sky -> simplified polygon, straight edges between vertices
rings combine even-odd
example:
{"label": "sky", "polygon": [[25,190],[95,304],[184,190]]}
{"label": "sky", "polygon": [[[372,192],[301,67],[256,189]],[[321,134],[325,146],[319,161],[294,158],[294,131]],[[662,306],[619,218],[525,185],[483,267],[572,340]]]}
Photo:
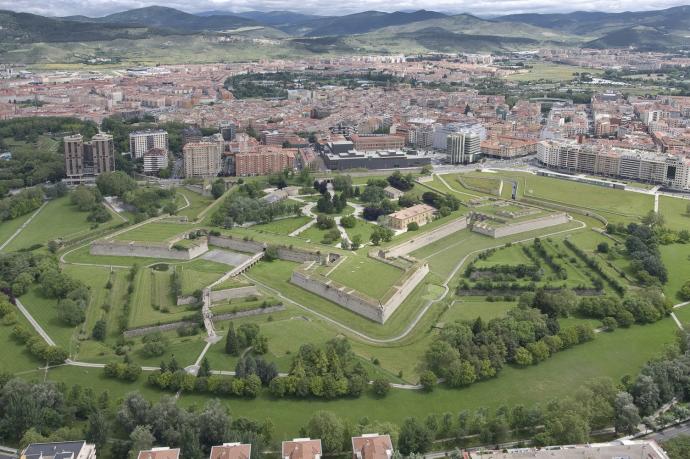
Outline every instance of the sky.
{"label": "sky", "polygon": [[333,0],[196,0],[192,2],[186,0],[104,0],[0,0],[0,9],[29,12],[49,16],[84,15],[95,17],[129,9],[155,5],[162,5],[193,13],[212,10],[235,12],[254,10],[268,11],[275,10],[286,10],[310,14],[333,15],[340,15],[370,10],[389,11],[407,11],[426,9],[448,13],[469,13],[481,16],[493,16],[517,13],[540,13],[582,11],[602,11],[609,12],[632,11],[659,9],[686,4],[690,4],[690,0],[663,0],[643,2],[632,0],[570,0],[566,2],[559,0],[401,0],[394,2],[387,0],[349,0],[345,2]]}

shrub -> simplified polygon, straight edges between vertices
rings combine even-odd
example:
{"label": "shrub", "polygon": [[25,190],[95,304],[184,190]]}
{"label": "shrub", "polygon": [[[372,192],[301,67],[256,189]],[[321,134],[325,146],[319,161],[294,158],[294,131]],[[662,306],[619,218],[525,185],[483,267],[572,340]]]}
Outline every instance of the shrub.
{"label": "shrub", "polygon": [[390,389],[390,383],[386,380],[382,378],[378,378],[373,381],[372,386],[372,390],[374,394],[378,397],[385,397],[389,393]]}

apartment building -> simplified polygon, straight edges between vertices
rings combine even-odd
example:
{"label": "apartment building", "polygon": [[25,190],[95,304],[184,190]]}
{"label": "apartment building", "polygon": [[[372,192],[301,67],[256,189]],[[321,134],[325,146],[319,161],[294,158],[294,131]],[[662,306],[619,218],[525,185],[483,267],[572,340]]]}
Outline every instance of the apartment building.
{"label": "apartment building", "polygon": [[222,156],[224,148],[223,142],[207,141],[202,141],[198,142],[191,142],[184,145],[183,150],[184,171],[186,177],[216,177],[221,170],[222,164]]}
{"label": "apartment building", "polygon": [[361,135],[355,134],[349,137],[354,145],[354,149],[360,151],[398,150],[403,148],[405,141],[404,137],[393,135]]}
{"label": "apartment building", "polygon": [[64,149],[64,156],[66,177],[65,181],[70,184],[77,184],[89,182],[93,182],[96,176],[104,172],[109,172],[115,170],[115,159],[114,144],[112,135],[102,133],[98,133],[92,137],[90,141],[86,142],[80,134],[63,137]]}
{"label": "apartment building", "polygon": [[285,149],[273,146],[261,146],[256,151],[237,153],[234,158],[235,160],[235,175],[240,176],[244,176],[265,175],[282,171],[286,169],[294,169],[295,165],[295,158],[297,154],[297,149]]}
{"label": "apartment building", "polygon": [[167,152],[169,150],[168,133],[163,130],[147,130],[143,131],[138,131],[130,133],[129,138],[130,148],[130,152],[133,158],[137,159],[143,157],[145,153],[154,148],[163,150]]}
{"label": "apartment building", "polygon": [[475,162],[481,157],[481,141],[479,135],[471,132],[459,132],[450,134],[447,137],[447,152],[450,162],[454,164],[466,164]]}
{"label": "apartment building", "polygon": [[571,141],[566,140],[554,141],[541,141],[537,148],[537,160],[546,167],[569,172],[586,173],[653,183],[665,186],[672,189],[685,191],[690,190],[690,158],[677,155],[663,154],[647,151],[617,148],[605,148],[593,145],[584,145]]}
{"label": "apartment building", "polygon": [[168,166],[168,154],[167,150],[162,149],[158,148],[153,148],[144,153],[143,157],[144,165],[143,167],[146,174],[157,173],[162,169],[166,169]]}

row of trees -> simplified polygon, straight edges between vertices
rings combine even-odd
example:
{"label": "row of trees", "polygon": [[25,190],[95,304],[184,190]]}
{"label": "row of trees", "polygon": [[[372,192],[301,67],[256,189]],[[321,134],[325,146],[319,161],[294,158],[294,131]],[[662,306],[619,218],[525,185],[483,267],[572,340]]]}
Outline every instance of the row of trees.
{"label": "row of trees", "polygon": [[301,215],[301,207],[300,203],[289,201],[282,201],[270,203],[262,199],[263,193],[255,183],[248,184],[246,183],[241,185],[225,199],[211,218],[211,223],[216,226],[222,226],[226,228],[230,228],[236,225],[241,225],[248,222],[268,223],[277,217],[289,215]]}
{"label": "row of trees", "polygon": [[44,194],[41,188],[37,187],[29,188],[9,197],[0,200],[0,221],[10,220],[34,211],[40,207],[43,202]]}
{"label": "row of trees", "polygon": [[473,322],[458,322],[447,324],[427,350],[423,358],[423,365],[434,375],[433,381],[438,377],[444,378],[447,385],[454,387],[466,386],[478,381],[488,379],[497,375],[507,362],[523,366],[541,362],[559,351],[590,340],[594,338],[593,330],[587,326],[581,325],[561,329],[557,320],[521,302],[519,306],[509,311],[506,317],[497,318],[485,323],[480,317]]}

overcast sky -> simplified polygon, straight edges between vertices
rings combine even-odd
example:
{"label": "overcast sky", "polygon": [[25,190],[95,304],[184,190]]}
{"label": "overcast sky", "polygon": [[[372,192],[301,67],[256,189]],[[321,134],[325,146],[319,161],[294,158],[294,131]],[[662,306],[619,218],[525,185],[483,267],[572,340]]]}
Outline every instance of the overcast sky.
{"label": "overcast sky", "polygon": [[345,2],[336,0],[197,0],[192,2],[183,0],[152,1],[142,0],[0,0],[0,9],[28,12],[53,16],[76,15],[101,16],[118,11],[154,5],[163,5],[191,12],[214,10],[234,11],[263,10],[287,10],[311,14],[339,15],[369,10],[388,11],[426,9],[451,13],[459,13],[466,12],[481,16],[531,12],[566,12],[579,10],[616,12],[625,11],[658,9],[690,3],[690,0],[665,0],[642,2],[630,0],[435,0],[401,0],[393,2],[389,0],[349,0]]}

